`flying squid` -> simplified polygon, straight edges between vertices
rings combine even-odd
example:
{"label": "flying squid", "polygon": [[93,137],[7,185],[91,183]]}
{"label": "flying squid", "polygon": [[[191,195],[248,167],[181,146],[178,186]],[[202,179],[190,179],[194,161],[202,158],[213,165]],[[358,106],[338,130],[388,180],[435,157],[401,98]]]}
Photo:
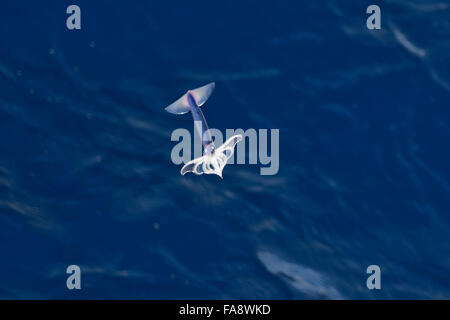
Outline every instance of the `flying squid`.
{"label": "flying squid", "polygon": [[202,111],[200,108],[207,100],[212,93],[215,87],[215,83],[213,82],[196,89],[187,91],[183,96],[164,109],[173,114],[184,114],[190,111],[193,117],[195,129],[201,138],[204,152],[204,155],[188,162],[183,166],[180,172],[182,176],[188,172],[192,172],[198,175],[204,174],[214,174],[219,175],[222,179],[222,172],[228,160],[233,154],[235,145],[243,139],[242,135],[238,134],[231,137],[224,143],[220,147],[216,148]]}

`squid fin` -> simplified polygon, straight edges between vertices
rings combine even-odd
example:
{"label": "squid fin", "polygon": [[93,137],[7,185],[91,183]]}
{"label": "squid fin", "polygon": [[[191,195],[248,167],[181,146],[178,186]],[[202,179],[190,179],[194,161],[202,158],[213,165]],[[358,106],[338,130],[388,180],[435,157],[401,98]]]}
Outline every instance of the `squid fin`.
{"label": "squid fin", "polygon": [[164,109],[168,112],[174,114],[184,114],[190,111],[189,105],[187,99],[187,94],[184,94],[183,96],[173,103]]}
{"label": "squid fin", "polygon": [[199,107],[203,105],[205,103],[212,93],[215,87],[215,84],[216,83],[212,82],[206,85],[190,91],[194,98],[195,98],[196,102]]}

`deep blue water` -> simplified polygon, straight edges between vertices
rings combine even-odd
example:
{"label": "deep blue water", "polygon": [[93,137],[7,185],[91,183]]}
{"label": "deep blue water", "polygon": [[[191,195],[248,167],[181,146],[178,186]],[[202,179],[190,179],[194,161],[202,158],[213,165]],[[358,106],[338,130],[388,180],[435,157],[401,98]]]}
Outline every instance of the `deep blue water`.
{"label": "deep blue water", "polygon": [[[315,298],[335,299],[450,298],[450,151],[450,2],[442,0],[381,1],[382,30],[367,30],[365,10],[373,1],[86,1],[41,1],[7,0],[0,7],[0,299],[42,298],[46,299],[99,298],[163,299],[196,298],[292,299]],[[170,163],[171,132],[180,126],[193,131],[191,117],[168,115],[163,109],[185,91],[215,80],[217,88],[203,110],[211,128],[280,128],[280,169],[276,176],[260,176],[260,165],[228,165],[223,177],[179,175],[180,167]],[[70,31],[65,27],[66,9],[71,3],[81,6],[82,30]],[[73,263],[82,268],[82,290],[66,289],[66,268]],[[381,290],[366,289],[366,268],[373,263],[381,267]]]}

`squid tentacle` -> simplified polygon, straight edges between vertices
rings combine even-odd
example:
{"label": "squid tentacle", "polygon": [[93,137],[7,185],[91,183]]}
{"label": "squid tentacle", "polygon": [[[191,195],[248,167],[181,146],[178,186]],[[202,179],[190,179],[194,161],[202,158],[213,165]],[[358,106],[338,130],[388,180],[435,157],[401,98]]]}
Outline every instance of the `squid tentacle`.
{"label": "squid tentacle", "polygon": [[204,173],[207,174],[214,174],[219,175],[222,179],[222,172],[228,161],[234,153],[234,149],[235,145],[243,139],[241,135],[235,135],[230,138],[221,146],[215,150],[213,154],[207,154],[201,157],[192,160],[185,164],[182,168],[180,172],[183,175],[188,172],[192,172],[195,174],[200,175]]}

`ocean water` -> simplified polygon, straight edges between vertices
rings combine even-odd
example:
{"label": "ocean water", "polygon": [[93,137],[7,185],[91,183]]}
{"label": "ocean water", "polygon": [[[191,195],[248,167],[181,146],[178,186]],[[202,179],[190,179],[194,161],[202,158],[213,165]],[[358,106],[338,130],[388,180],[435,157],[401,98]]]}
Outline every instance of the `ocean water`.
{"label": "ocean water", "polygon": [[[380,1],[382,30],[366,29],[366,8],[372,1],[150,1],[42,1],[6,0],[0,6],[0,299],[17,299],[419,299],[450,298],[450,152],[450,2],[442,0]],[[280,162],[278,175],[260,176],[260,165],[227,165],[223,180],[215,176],[179,175],[180,166],[171,163],[171,132],[177,128],[193,130],[191,116],[173,116],[163,109],[185,91],[215,80],[217,88],[203,110],[212,128],[280,129]],[[66,267],[75,263],[82,269],[81,290],[66,289]],[[66,8],[73,3],[81,7],[81,30],[66,29]],[[366,268],[373,264],[381,267],[381,290],[366,289]]]}

